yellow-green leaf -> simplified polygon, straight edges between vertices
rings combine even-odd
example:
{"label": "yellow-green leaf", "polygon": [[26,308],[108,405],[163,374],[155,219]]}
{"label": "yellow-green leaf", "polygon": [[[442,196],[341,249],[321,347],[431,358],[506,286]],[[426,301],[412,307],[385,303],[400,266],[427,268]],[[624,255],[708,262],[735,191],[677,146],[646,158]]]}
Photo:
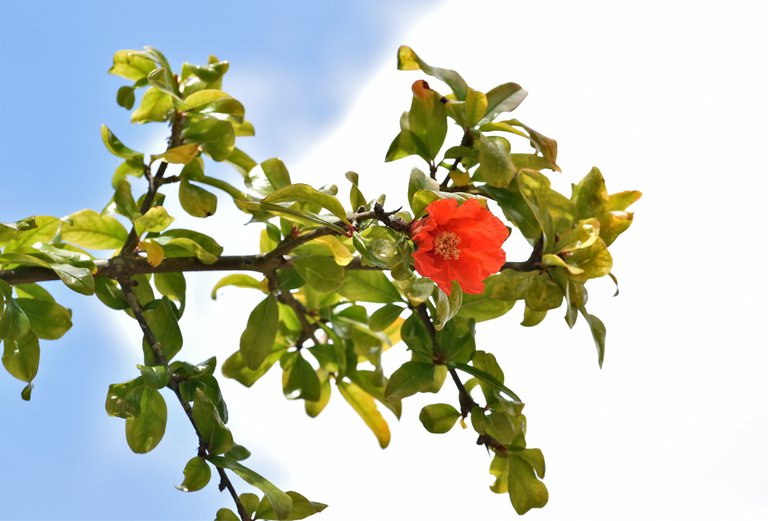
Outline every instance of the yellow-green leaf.
{"label": "yellow-green leaf", "polygon": [[[328,210],[334,215],[343,221],[346,221],[346,212],[341,204],[336,197],[320,191],[307,184],[300,183],[296,183],[277,190],[263,199],[263,202],[268,203],[293,202],[296,201],[316,204]],[[264,163],[262,163],[262,168],[264,167]]]}
{"label": "yellow-green leaf", "polygon": [[386,422],[377,407],[372,397],[355,384],[342,381],[337,381],[337,386],[342,396],[350,405],[375,435],[381,448],[386,448],[389,444],[391,436],[389,428]]}
{"label": "yellow-green leaf", "polygon": [[154,161],[160,159],[166,162],[176,164],[186,164],[190,162],[198,155],[199,149],[199,145],[195,143],[190,143],[171,148],[161,154],[151,155],[151,160]]}
{"label": "yellow-green leaf", "polygon": [[104,250],[121,248],[127,238],[128,233],[122,224],[115,218],[109,215],[103,215],[89,209],[85,209],[65,217],[62,222],[61,235],[63,240],[83,247]]}
{"label": "yellow-green leaf", "polygon": [[133,221],[138,233],[141,235],[145,232],[161,232],[167,228],[175,219],[169,215],[164,207],[160,206],[155,206],[151,208],[143,215],[134,219]]}

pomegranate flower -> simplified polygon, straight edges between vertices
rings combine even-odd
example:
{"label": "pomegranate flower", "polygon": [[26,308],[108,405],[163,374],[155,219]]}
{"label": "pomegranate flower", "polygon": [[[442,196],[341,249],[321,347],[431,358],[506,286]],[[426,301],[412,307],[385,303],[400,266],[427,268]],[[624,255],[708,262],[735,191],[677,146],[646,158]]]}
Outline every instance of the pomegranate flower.
{"label": "pomegranate flower", "polygon": [[451,293],[453,280],[457,282],[464,293],[477,294],[484,292],[484,279],[498,271],[507,259],[501,246],[510,234],[501,221],[475,199],[469,199],[461,205],[454,199],[439,199],[426,206],[427,216],[412,223],[411,228],[412,237],[417,247],[413,255],[416,272],[431,279],[447,294]]}

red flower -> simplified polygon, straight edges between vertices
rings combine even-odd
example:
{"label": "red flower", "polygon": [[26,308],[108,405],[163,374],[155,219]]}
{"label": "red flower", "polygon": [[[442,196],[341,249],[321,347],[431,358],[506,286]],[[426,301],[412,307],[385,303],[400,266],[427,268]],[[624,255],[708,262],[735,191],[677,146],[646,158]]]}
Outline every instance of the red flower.
{"label": "red flower", "polygon": [[416,270],[422,275],[431,279],[447,294],[451,293],[452,281],[457,281],[463,292],[471,294],[483,293],[485,279],[492,274],[498,272],[506,260],[506,256],[500,245],[508,238],[509,232],[502,222],[476,200],[471,198],[460,206],[455,199],[439,199],[426,206],[427,216],[412,223],[411,233],[417,248],[413,256]]}

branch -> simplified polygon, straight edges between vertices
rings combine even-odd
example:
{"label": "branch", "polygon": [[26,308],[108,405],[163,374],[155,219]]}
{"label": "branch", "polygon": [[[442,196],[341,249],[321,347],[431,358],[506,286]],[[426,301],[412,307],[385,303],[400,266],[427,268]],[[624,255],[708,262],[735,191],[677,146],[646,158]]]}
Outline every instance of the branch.
{"label": "branch", "polygon": [[[147,165],[145,173],[149,185],[139,212],[143,215],[152,207],[155,198],[160,187],[163,183],[163,177],[168,167],[168,162],[162,162],[159,167],[154,177]],[[181,140],[181,132],[182,112],[175,111],[171,126],[171,135],[168,141],[168,145],[167,150],[179,145]],[[135,226],[133,226],[130,231],[121,251],[120,256],[126,256],[131,255],[139,242],[139,238]]]}
{"label": "branch", "polygon": [[518,262],[505,262],[501,269],[511,269],[520,272],[526,272],[533,271],[540,269],[541,265],[543,250],[543,236],[535,243],[532,251],[529,257],[526,261]]}
{"label": "branch", "polygon": [[[145,339],[151,348],[156,364],[164,366],[170,370],[168,363],[162,351],[162,347],[150,327],[145,317],[141,306],[133,290],[133,282],[129,277],[122,276],[118,278],[122,290],[128,304],[142,330]],[[183,398],[176,379],[170,378],[167,386],[172,390],[187,416],[198,438],[199,448],[198,454],[205,459],[209,455],[207,446],[192,415],[192,408],[187,400]],[[224,469],[214,464],[220,477],[220,490],[227,489],[235,504],[242,521],[250,521],[250,517],[240,500],[238,495]]]}
{"label": "branch", "polygon": [[266,276],[270,291],[276,292],[277,299],[282,303],[292,308],[302,327],[302,333],[296,341],[294,346],[298,349],[302,349],[304,341],[311,339],[316,346],[320,343],[315,336],[315,331],[317,330],[317,326],[308,322],[307,317],[311,315],[308,309],[292,294],[290,290],[277,290],[278,280],[276,270],[271,270]]}
{"label": "branch", "polygon": [[[290,261],[282,257],[300,245],[322,236],[337,233],[329,228],[322,227],[304,235],[286,240],[274,250],[266,254],[231,256],[221,256],[213,263],[205,264],[192,257],[167,258],[157,266],[150,265],[145,258],[136,256],[114,258],[94,261],[95,266],[94,277],[116,279],[120,277],[144,274],[176,272],[229,271],[250,271],[266,273],[286,265]],[[0,270],[0,279],[12,285],[58,280],[58,276],[52,269],[40,267],[21,267],[9,270]],[[506,262],[501,268],[524,272],[540,269],[542,242],[538,240],[528,260],[519,262]],[[358,256],[344,269],[355,270],[383,270],[383,268],[363,265]],[[403,221],[391,215],[388,222],[382,221],[390,227],[398,226],[397,221]],[[361,215],[369,219],[375,217],[371,211]]]}
{"label": "branch", "polygon": [[[96,260],[93,276],[99,278],[108,278],[117,279],[121,277],[143,274],[177,272],[220,271],[254,271],[263,273],[286,264],[285,260],[270,258],[259,254],[257,255],[229,256],[221,256],[214,262],[210,264],[205,264],[193,257],[185,257],[164,259],[162,263],[156,266],[149,264],[145,258],[136,256],[124,257],[116,257],[106,260]],[[60,280],[53,270],[41,267],[20,267],[9,270],[0,270],[0,279],[12,285],[46,281]]]}
{"label": "branch", "polygon": [[[455,171],[463,158],[461,157],[457,157],[454,162],[448,173],[444,179],[440,184],[440,190],[446,190],[448,186],[450,179],[450,172]],[[466,129],[461,141],[460,146],[469,147],[473,145],[473,137],[469,129]]]}
{"label": "branch", "polygon": [[[459,399],[462,417],[466,418],[474,407],[479,407],[462,383],[455,369],[448,366],[448,371],[459,393]],[[415,308],[420,318],[427,328],[431,338],[433,346],[433,354],[437,355],[437,348],[438,348],[436,331],[433,323],[429,315],[425,304],[421,304]]]}

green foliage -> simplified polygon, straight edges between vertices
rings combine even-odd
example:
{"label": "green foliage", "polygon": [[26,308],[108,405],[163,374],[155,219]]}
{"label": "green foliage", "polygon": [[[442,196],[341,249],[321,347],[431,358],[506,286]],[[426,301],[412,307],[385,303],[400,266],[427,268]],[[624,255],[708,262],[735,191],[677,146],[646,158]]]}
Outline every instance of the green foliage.
{"label": "green foliage", "polygon": [[[580,315],[588,322],[602,366],[605,354],[606,325],[586,309],[588,281],[611,274],[614,262],[608,247],[633,223],[627,208],[641,196],[636,190],[609,194],[602,173],[595,167],[565,195],[554,190],[548,173],[559,173],[557,142],[516,119],[498,119],[516,110],[528,94],[518,83],[505,82],[485,92],[473,88],[455,71],[428,65],[409,46],[398,49],[398,69],[424,72],[449,88],[444,95],[419,78],[412,85],[411,103],[385,156],[387,162],[415,156],[426,163],[402,180],[411,211],[384,211],[385,194],[373,200],[362,194],[357,173],[348,172],[350,209],[345,208],[334,185],[317,186],[292,182],[288,167],[277,157],[258,162],[237,147],[239,138],[255,135],[242,103],[222,89],[229,64],[212,56],[204,66],[185,63],[177,73],[157,48],[117,51],[110,72],[131,82],[118,88],[116,102],[131,112],[130,123],[161,123],[171,128],[166,151],[154,155],[129,148],[105,125],[100,130],[106,151],[122,160],[111,177],[114,194],[101,213],[86,208],[64,217],[36,216],[0,224],[0,331],[3,367],[23,383],[22,398],[28,401],[41,357],[40,340],[58,340],[72,327],[72,313],[36,282],[57,278],[74,291],[91,296],[137,321],[143,332],[143,362],[129,381],[109,385],[105,406],[107,414],[124,419],[127,445],[136,453],[148,453],[163,439],[167,420],[166,396],[183,407],[198,437],[197,453],[184,465],[180,490],[191,492],[207,486],[214,466],[219,474],[233,473],[264,495],[231,492],[236,509],[219,508],[215,519],[303,519],[326,508],[293,491],[285,492],[243,463],[251,453],[236,443],[227,423],[229,413],[216,376],[216,357],[195,365],[182,360],[184,341],[179,321],[187,304],[186,270],[257,271],[258,277],[239,272],[226,275],[212,288],[213,299],[228,285],[262,292],[220,373],[249,387],[276,366],[282,373],[282,391],[289,400],[301,400],[309,417],[321,414],[336,391],[373,434],[380,447],[388,447],[392,435],[380,405],[400,419],[404,400],[418,393],[436,393],[447,382],[457,387],[459,402],[425,405],[418,416],[427,431],[441,435],[468,419],[479,443],[492,453],[493,492],[507,495],[519,515],[548,501],[543,452],[527,447],[523,402],[509,386],[490,346],[480,351],[475,340],[476,323],[500,318],[522,300],[524,326],[533,327],[564,303],[566,325],[573,327]],[[527,261],[509,262],[485,281],[482,293],[464,293],[457,282],[449,295],[415,270],[410,228],[419,224],[433,201],[444,199],[494,201],[506,219],[506,225],[528,241],[531,252],[506,252]],[[208,218],[229,201],[251,217],[260,251],[249,257],[226,257],[216,238],[178,226],[165,207],[165,197],[178,197],[181,208],[192,217]],[[242,188],[209,173],[205,158],[230,164],[242,177]],[[412,358],[385,374],[382,361],[387,349],[401,349],[401,339]],[[141,176],[150,182],[142,196],[134,198],[132,183]],[[461,141],[447,144],[449,125],[457,124]],[[111,258],[97,259],[92,251],[110,251]],[[179,165],[179,175],[165,174],[171,164]]]}

